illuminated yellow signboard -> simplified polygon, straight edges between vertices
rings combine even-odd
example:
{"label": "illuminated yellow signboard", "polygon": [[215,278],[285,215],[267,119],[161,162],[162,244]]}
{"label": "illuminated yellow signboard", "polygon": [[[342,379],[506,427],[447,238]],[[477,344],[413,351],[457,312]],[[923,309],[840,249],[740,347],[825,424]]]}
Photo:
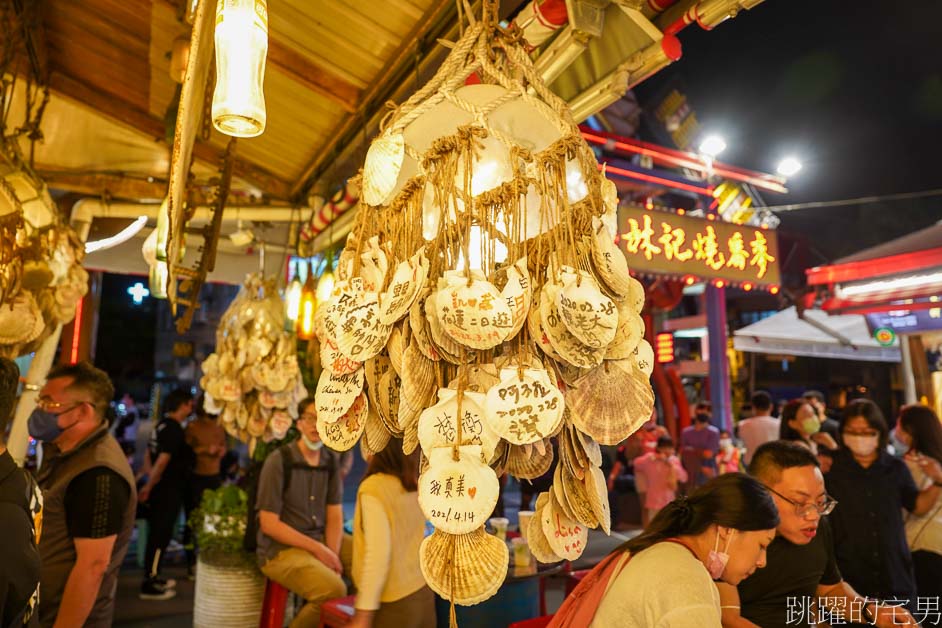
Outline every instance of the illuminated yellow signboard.
{"label": "illuminated yellow signboard", "polygon": [[632,207],[619,208],[620,244],[633,271],[717,279],[744,286],[779,286],[780,280],[778,243],[774,231],[677,214],[669,212]]}

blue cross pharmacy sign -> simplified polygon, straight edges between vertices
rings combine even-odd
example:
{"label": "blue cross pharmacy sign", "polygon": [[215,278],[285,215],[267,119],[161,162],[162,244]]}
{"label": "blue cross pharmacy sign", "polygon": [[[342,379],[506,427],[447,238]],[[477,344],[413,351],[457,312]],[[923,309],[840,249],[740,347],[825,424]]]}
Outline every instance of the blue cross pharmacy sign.
{"label": "blue cross pharmacy sign", "polygon": [[144,298],[148,297],[150,294],[149,290],[139,281],[127,289],[127,293],[131,296],[135,305],[139,305],[142,304]]}

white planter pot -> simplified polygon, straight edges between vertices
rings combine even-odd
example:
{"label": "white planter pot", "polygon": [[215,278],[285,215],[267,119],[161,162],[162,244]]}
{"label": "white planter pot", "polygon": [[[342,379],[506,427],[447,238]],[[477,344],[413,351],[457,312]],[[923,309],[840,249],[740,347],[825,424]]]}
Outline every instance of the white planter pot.
{"label": "white planter pot", "polygon": [[200,628],[256,628],[259,624],[263,601],[265,582],[263,576],[256,570],[234,567],[217,567],[198,560],[196,575],[194,613],[194,626]]}

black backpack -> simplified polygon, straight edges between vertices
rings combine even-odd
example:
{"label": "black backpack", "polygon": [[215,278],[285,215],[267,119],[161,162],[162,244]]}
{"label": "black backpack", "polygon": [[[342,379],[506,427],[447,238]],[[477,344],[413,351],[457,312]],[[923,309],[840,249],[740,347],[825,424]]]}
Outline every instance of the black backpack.
{"label": "black backpack", "polygon": [[[249,552],[255,552],[257,548],[257,536],[259,528],[259,523],[256,505],[259,480],[264,462],[254,462],[247,475],[246,489],[247,499],[247,514],[246,529],[243,544],[244,549]],[[326,455],[326,464],[311,466],[304,462],[296,462],[290,450],[291,443],[280,446],[275,450],[281,453],[284,483],[282,489],[282,494],[287,495],[294,469],[303,469],[311,471],[327,469],[329,483],[337,466],[334,454],[326,448],[322,449],[321,458],[323,462]]]}

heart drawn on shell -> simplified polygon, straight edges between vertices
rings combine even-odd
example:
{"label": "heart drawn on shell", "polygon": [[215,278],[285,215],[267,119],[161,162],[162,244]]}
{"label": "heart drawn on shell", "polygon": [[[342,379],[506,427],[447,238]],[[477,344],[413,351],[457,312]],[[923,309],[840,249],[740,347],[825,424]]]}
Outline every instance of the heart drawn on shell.
{"label": "heart drawn on shell", "polygon": [[476,492],[477,492],[476,487],[470,487],[468,490],[468,494],[471,499],[475,498]]}

